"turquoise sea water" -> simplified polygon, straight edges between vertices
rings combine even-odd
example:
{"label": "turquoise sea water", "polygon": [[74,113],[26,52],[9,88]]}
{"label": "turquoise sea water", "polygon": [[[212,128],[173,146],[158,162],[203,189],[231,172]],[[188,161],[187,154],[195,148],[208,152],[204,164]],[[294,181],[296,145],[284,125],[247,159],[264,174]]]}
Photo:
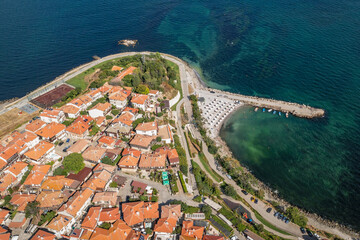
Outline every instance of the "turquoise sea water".
{"label": "turquoise sea water", "polygon": [[[74,1],[20,1],[0,0],[0,100],[23,95],[70,69],[91,60],[92,55],[103,56],[118,52],[147,50],[165,52],[183,58],[201,70],[209,85],[235,92],[303,103],[326,109],[326,118],[317,120],[286,118],[258,112],[245,108],[236,113],[223,128],[222,135],[242,163],[251,169],[256,176],[275,189],[287,200],[303,208],[352,226],[360,230],[360,168],[359,163],[360,137],[360,99],[360,2],[355,0],[301,1],[279,0],[211,1],[189,0],[107,1],[84,0]],[[133,49],[116,45],[117,41],[126,38],[138,39],[140,44]]]}

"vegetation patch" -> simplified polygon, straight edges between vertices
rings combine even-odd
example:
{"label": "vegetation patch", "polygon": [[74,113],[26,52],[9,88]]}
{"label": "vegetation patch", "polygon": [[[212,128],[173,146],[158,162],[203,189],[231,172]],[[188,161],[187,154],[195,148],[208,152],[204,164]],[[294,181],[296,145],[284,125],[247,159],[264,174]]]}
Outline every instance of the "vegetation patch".
{"label": "vegetation patch", "polygon": [[205,156],[202,152],[198,152],[200,153],[198,155],[201,162],[205,169],[212,177],[212,178],[218,182],[224,181],[223,180],[223,178],[213,170],[210,166],[208,161]]}

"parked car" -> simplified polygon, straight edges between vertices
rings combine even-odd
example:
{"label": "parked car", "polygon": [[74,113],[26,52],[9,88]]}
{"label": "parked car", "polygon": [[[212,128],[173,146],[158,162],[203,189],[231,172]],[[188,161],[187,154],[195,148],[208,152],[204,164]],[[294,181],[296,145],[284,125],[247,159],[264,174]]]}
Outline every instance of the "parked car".
{"label": "parked car", "polygon": [[312,234],[318,239],[320,239],[320,236],[316,233]]}
{"label": "parked car", "polygon": [[61,146],[65,143],[63,142],[61,142],[60,141],[59,146]]}
{"label": "parked car", "polygon": [[70,141],[69,137],[66,141],[66,143],[69,143]]}
{"label": "parked car", "polygon": [[275,212],[274,215],[274,217],[277,217],[279,214],[279,212]]}
{"label": "parked car", "polygon": [[306,230],[302,227],[301,226],[300,230],[302,234],[305,234],[306,232]]}
{"label": "parked car", "polygon": [[241,191],[244,195],[248,195],[248,192],[244,190],[241,190]]}
{"label": "parked car", "polygon": [[67,147],[63,149],[63,152],[68,152],[66,151],[70,148],[68,147]]}
{"label": "parked car", "polygon": [[269,208],[267,208],[266,212],[269,213],[271,213],[272,209],[270,206]]}
{"label": "parked car", "polygon": [[281,220],[284,221],[287,219],[286,216],[283,216]]}
{"label": "parked car", "polygon": [[256,205],[258,203],[258,199],[255,199],[254,202]]}
{"label": "parked car", "polygon": [[280,219],[282,219],[283,215],[281,214],[279,214],[277,218]]}
{"label": "parked car", "polygon": [[291,221],[287,218],[286,220],[285,220],[286,225],[287,224]]}
{"label": "parked car", "polygon": [[309,230],[307,229],[306,231],[309,237],[313,237],[313,233]]}

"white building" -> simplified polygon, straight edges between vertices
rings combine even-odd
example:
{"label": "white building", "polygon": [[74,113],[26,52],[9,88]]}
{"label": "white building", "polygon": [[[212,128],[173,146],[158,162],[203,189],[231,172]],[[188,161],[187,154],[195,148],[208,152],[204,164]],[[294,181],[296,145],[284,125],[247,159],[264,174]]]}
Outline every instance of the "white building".
{"label": "white building", "polygon": [[153,121],[155,122],[147,122],[138,124],[138,125],[135,130],[136,130],[136,133],[141,135],[154,136],[158,135],[158,126],[157,122]]}

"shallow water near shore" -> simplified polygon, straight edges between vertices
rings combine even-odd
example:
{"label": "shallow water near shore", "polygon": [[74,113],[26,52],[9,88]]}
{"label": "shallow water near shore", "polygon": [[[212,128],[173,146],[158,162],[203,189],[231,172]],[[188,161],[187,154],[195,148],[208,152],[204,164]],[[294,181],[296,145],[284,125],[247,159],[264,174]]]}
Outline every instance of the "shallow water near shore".
{"label": "shallow water near shore", "polygon": [[[158,0],[140,1],[94,1],[17,1],[3,0],[0,6],[0,100],[22,96],[78,65],[91,61],[93,55],[105,56],[113,53],[129,51],[157,51],[172,54],[188,61],[202,70],[203,75],[210,86],[235,92],[307,104],[316,107],[324,108],[327,112],[326,119],[308,120],[263,113],[244,108],[235,113],[227,122],[221,134],[240,161],[252,170],[257,177],[279,192],[287,200],[308,210],[349,225],[360,230],[360,169],[359,161],[360,157],[360,44],[360,2],[355,0],[303,1],[277,0],[271,1],[258,0],[226,1],[177,0],[163,1]],[[120,39],[136,39],[140,42],[134,49],[116,45]]]}

